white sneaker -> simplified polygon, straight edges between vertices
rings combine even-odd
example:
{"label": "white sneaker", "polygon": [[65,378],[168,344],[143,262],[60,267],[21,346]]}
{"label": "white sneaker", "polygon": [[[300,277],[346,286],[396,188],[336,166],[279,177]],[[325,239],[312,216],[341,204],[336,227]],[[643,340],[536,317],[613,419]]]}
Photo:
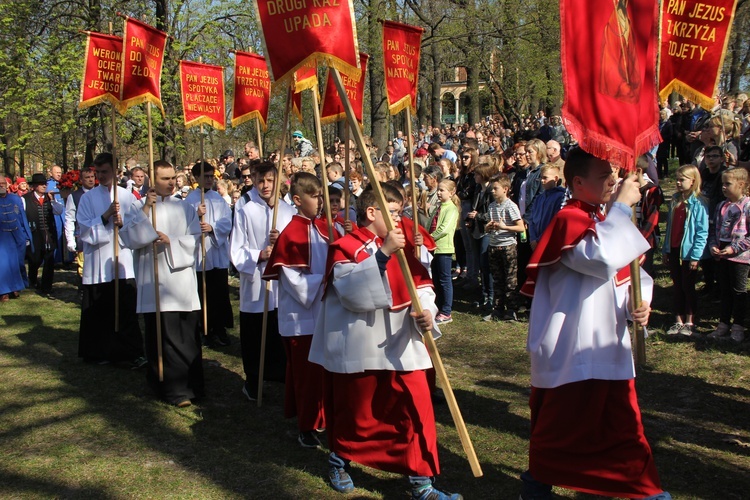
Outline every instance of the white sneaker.
{"label": "white sneaker", "polygon": [[708,338],[720,338],[725,337],[730,334],[730,328],[726,323],[720,322],[714,331],[707,335]]}
{"label": "white sneaker", "polygon": [[683,323],[676,323],[670,327],[665,334],[670,335],[675,335],[680,334],[681,330],[685,327]]}
{"label": "white sneaker", "polygon": [[733,324],[731,328],[731,339],[736,342],[739,343],[743,342],[745,338],[745,328],[741,325]]}

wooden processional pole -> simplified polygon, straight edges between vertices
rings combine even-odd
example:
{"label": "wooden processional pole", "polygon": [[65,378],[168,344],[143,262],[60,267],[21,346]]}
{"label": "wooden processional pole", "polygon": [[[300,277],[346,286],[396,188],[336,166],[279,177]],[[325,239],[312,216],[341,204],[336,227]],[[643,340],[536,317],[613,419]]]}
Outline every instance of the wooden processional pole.
{"label": "wooden processional pole", "polygon": [[[153,246],[154,288],[156,329],[157,351],[158,377],[159,381],[163,382],[164,378],[163,359],[162,330],[161,320],[160,301],[158,270],[158,245],[154,241]],[[148,146],[150,173],[150,188],[155,189],[155,175],[153,145],[152,116],[152,104],[148,101],[147,106]],[[152,224],[155,230],[157,226],[156,207],[156,202],[151,207]]]}

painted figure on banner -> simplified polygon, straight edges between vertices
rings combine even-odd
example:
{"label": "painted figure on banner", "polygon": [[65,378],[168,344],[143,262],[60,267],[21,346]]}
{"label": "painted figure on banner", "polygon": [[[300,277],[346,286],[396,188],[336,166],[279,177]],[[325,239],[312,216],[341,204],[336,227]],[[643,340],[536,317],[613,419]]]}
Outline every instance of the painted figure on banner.
{"label": "painted figure on banner", "polygon": [[613,0],[614,8],[604,29],[599,91],[620,101],[632,104],[638,102],[642,82],[637,59],[635,38],[632,28],[632,21],[628,8],[628,0]]}

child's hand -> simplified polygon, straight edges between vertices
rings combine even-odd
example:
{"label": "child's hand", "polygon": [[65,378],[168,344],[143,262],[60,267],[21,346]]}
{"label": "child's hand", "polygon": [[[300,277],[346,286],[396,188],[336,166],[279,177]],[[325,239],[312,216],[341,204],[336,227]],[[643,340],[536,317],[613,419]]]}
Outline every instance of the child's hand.
{"label": "child's hand", "polygon": [[698,268],[698,261],[690,261],[689,265],[689,269],[692,271],[696,271]]}
{"label": "child's hand", "polygon": [[269,234],[269,245],[272,246],[275,244],[278,238],[280,233],[277,229],[272,229]]}
{"label": "child's hand", "polygon": [[734,249],[729,245],[724,248],[725,249],[719,250],[718,255],[722,257],[728,257],[734,255],[735,253]]}
{"label": "child's hand", "polygon": [[420,246],[424,245],[424,238],[421,232],[419,230],[416,234],[415,239],[415,244],[416,246]]}
{"label": "child's hand", "polygon": [[258,261],[259,262],[267,261],[269,259],[273,249],[273,246],[269,245],[264,249],[261,252],[259,256]]}
{"label": "child's hand", "polygon": [[614,196],[614,202],[620,202],[625,204],[630,207],[634,206],[641,198],[640,187],[636,176],[631,174],[622,180]]}
{"label": "child's hand", "polygon": [[467,218],[472,219],[474,219],[476,217],[477,213],[477,211],[472,211],[467,214]]}
{"label": "child's hand", "polygon": [[205,215],[207,210],[206,209],[206,205],[204,204],[200,204],[197,208],[197,210],[196,211],[198,216],[201,217]]}
{"label": "child's hand", "polygon": [[397,227],[388,233],[381,247],[381,251],[387,256],[389,256],[396,252],[396,251],[405,247],[406,239],[402,229]]}
{"label": "child's hand", "polygon": [[432,313],[428,310],[423,310],[421,314],[417,314],[416,312],[411,312],[410,314],[415,320],[419,329],[423,332],[431,331],[433,327],[432,322]]}
{"label": "child's hand", "polygon": [[720,253],[720,249],[716,246],[712,246],[711,248],[710,246],[710,251],[711,255],[716,256],[714,257],[719,257]]}
{"label": "child's hand", "polygon": [[643,326],[647,326],[651,310],[649,302],[642,301],[641,306],[636,309],[631,311],[631,316],[634,322]]}
{"label": "child's hand", "polygon": [[353,230],[353,226],[351,221],[349,220],[345,220],[344,225],[344,229],[347,234],[352,232]]}

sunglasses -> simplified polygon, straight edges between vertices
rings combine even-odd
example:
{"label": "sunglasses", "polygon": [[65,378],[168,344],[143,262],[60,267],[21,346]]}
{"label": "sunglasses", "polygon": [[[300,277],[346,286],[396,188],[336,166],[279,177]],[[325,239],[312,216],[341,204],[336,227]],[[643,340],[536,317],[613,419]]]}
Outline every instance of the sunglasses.
{"label": "sunglasses", "polygon": [[246,179],[248,179],[252,177],[252,175],[250,174],[243,174],[242,173],[241,178]]}

